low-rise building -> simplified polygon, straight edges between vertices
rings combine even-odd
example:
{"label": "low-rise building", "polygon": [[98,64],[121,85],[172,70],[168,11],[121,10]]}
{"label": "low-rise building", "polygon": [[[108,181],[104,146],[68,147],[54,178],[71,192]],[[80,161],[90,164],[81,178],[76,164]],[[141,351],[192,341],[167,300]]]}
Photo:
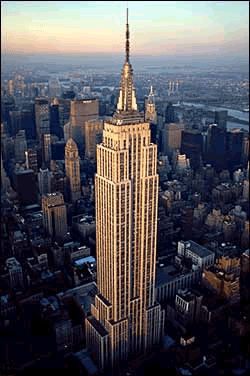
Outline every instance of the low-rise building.
{"label": "low-rise building", "polygon": [[176,265],[170,265],[166,267],[161,267],[157,268],[156,277],[156,296],[158,301],[163,304],[170,298],[174,298],[179,289],[183,289],[192,287],[201,280],[201,276],[202,272],[200,268],[195,267],[187,268]]}
{"label": "low-rise building", "polygon": [[12,257],[13,258],[8,258],[5,263],[4,269],[1,276],[1,279],[4,280],[6,285],[10,288],[19,287],[23,287],[23,272],[22,267],[20,263],[16,258]]}
{"label": "low-rise building", "polygon": [[206,287],[229,301],[238,302],[240,297],[240,288],[239,275],[232,273],[223,271],[217,267],[213,266],[205,269],[202,275],[202,284]]}
{"label": "low-rise building", "polygon": [[191,240],[187,240],[189,241],[179,241],[178,244],[178,255],[183,256],[186,258],[190,258],[191,259],[193,264],[197,265],[198,267],[203,268],[214,264],[214,260],[215,254],[203,246],[200,245]]}

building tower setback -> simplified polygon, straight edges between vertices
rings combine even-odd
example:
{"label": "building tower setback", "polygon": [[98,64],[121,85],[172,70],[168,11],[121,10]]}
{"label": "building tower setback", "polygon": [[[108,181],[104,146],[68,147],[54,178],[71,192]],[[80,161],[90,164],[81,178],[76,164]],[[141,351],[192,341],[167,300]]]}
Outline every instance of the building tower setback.
{"label": "building tower setback", "polygon": [[68,177],[70,185],[70,189],[71,201],[75,201],[80,198],[81,193],[80,174],[80,158],[78,154],[78,150],[76,142],[71,138],[68,139],[65,149],[65,164],[66,176]]}
{"label": "building tower setback", "polygon": [[163,332],[164,312],[155,299],[156,236],[157,231],[158,193],[157,156],[157,146],[151,143],[151,135],[149,123],[144,122],[144,116],[138,111],[133,83],[132,68],[129,58],[129,28],[127,19],[126,32],[126,56],[122,72],[120,92],[116,111],[113,117],[104,123],[102,143],[97,146],[97,172],[95,180],[96,208],[97,283],[98,291],[91,309],[92,316],[86,318],[87,346],[98,354],[99,365],[102,370],[107,364],[113,366],[121,360],[126,360],[129,353],[133,353],[145,351],[153,345],[159,343]]}

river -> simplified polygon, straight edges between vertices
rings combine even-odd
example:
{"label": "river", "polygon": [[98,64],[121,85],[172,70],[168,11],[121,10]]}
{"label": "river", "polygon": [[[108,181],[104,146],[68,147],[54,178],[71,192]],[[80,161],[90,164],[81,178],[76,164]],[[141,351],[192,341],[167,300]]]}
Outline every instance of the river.
{"label": "river", "polygon": [[229,109],[221,107],[208,106],[204,104],[191,103],[183,102],[183,104],[189,106],[193,106],[197,108],[202,108],[207,109],[212,111],[227,110],[228,112],[228,116],[231,116],[238,119],[248,121],[249,123],[249,113],[236,110]]}

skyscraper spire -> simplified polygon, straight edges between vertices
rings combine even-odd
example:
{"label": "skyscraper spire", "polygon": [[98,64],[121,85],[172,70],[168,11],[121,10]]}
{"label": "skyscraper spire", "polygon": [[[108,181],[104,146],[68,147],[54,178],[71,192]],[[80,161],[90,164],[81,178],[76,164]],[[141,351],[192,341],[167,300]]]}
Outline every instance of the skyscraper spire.
{"label": "skyscraper spire", "polygon": [[126,62],[129,62],[129,31],[128,16],[128,7],[127,9],[127,17],[126,32]]}
{"label": "skyscraper spire", "polygon": [[117,105],[117,113],[121,114],[122,113],[129,113],[137,111],[137,106],[134,88],[133,85],[133,72],[132,67],[129,60],[129,35],[128,12],[128,8],[127,12],[126,35],[126,43],[125,47],[126,53],[125,58],[125,62],[123,66],[121,81],[119,98]]}

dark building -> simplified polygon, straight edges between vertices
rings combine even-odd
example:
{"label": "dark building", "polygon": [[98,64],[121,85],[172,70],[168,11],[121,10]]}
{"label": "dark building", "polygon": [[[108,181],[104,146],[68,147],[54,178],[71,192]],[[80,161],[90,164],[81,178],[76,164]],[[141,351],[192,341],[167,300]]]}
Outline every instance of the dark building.
{"label": "dark building", "polygon": [[6,97],[1,99],[1,120],[6,122],[8,125],[8,132],[10,136],[14,136],[15,135],[12,130],[11,127],[10,111],[14,111],[15,109],[15,102],[13,98],[11,97]]}
{"label": "dark building", "polygon": [[227,129],[227,121],[228,111],[226,110],[222,110],[218,111],[215,111],[215,121],[214,119],[215,124],[217,124],[220,128],[225,129]]}
{"label": "dark building", "polygon": [[207,155],[208,161],[216,170],[220,170],[225,169],[227,164],[226,161],[226,130],[224,129],[219,128],[216,124],[213,124],[209,126],[208,133],[208,151]]}
{"label": "dark building", "polygon": [[203,145],[203,137],[200,131],[187,129],[182,132],[181,149],[181,153],[186,155],[190,160],[190,164],[193,169],[195,170],[199,168],[202,155]]}
{"label": "dark building", "polygon": [[182,228],[181,234],[184,239],[190,239],[192,235],[193,218],[193,214],[194,210],[192,207],[186,207],[182,209],[181,214],[182,214],[180,224],[181,222],[181,230]]}
{"label": "dark building", "polygon": [[21,171],[16,171],[14,174],[14,181],[15,189],[19,197],[19,199],[22,204],[23,205],[27,205],[35,203],[37,200],[37,188],[35,176],[33,170],[19,170]]}
{"label": "dark building", "polygon": [[227,149],[226,153],[227,159],[227,167],[229,171],[233,171],[236,167],[240,167],[242,162],[243,142],[244,133],[239,129],[234,129],[228,132],[227,133]]}
{"label": "dark building", "polygon": [[35,139],[36,137],[36,131],[35,118],[34,105],[32,105],[30,109],[17,110],[11,111],[9,112],[10,122],[9,124],[10,128],[10,134],[11,136],[15,136],[19,131],[20,130],[24,129],[26,134],[26,138],[29,139]]}
{"label": "dark building", "polygon": [[22,110],[21,115],[21,129],[24,129],[26,133],[26,138],[35,140],[36,138],[36,132],[35,113],[35,109],[34,104],[32,104],[31,109],[26,109]]}
{"label": "dark building", "polygon": [[49,111],[50,110],[49,116],[50,114],[50,133],[56,135],[60,140],[63,136],[63,130],[60,125],[59,110],[59,104],[51,104]]}
{"label": "dark building", "polygon": [[74,99],[76,95],[74,91],[70,90],[71,91],[66,91],[62,94],[62,98],[65,99],[70,99],[70,100]]}
{"label": "dark building", "polygon": [[166,108],[165,113],[165,123],[170,124],[170,123],[174,123],[178,121],[178,119],[176,119],[176,117],[173,105],[172,106],[172,102],[169,102]]}
{"label": "dark building", "polygon": [[51,146],[51,159],[56,160],[64,160],[65,148],[66,142],[62,140],[63,141],[58,141],[53,143]]}
{"label": "dark building", "polygon": [[22,129],[22,122],[21,111],[19,110],[15,110],[13,111],[9,111],[10,124],[9,122],[10,128],[9,127],[11,135],[11,136],[15,136],[18,132],[18,131]]}

